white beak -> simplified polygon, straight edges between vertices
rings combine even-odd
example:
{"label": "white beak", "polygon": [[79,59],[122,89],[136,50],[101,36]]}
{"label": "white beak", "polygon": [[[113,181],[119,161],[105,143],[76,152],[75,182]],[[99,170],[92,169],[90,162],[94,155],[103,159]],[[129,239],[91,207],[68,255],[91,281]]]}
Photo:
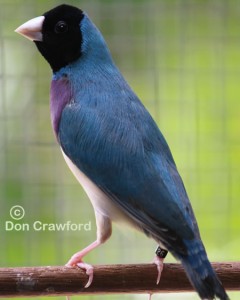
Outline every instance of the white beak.
{"label": "white beak", "polygon": [[44,16],[40,16],[30,20],[23,24],[14,31],[16,32],[31,40],[32,41],[42,41],[42,28],[45,18]]}

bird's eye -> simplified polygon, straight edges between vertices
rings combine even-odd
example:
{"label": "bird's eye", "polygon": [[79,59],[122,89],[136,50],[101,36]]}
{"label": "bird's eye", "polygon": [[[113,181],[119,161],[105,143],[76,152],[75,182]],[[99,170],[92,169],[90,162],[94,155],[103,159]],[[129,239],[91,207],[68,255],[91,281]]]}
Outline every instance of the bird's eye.
{"label": "bird's eye", "polygon": [[55,27],[54,29],[57,34],[64,33],[68,31],[68,26],[66,22],[64,21],[59,21],[55,26]]}

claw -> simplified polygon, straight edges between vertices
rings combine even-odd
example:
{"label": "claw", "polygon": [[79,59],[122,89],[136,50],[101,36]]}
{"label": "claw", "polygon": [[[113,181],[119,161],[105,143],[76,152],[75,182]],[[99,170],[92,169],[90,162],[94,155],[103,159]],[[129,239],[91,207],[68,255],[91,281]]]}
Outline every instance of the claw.
{"label": "claw", "polygon": [[89,264],[82,262],[78,263],[77,262],[77,266],[82,269],[86,270],[86,273],[89,277],[88,281],[84,287],[84,288],[88,288],[92,283],[93,279],[93,266]]}
{"label": "claw", "polygon": [[[94,269],[92,265],[82,262],[84,261],[79,261],[79,259],[77,263],[73,263],[71,258],[65,266],[68,267],[78,266],[80,268],[85,270],[87,275],[89,276],[89,277],[88,281],[84,287],[84,288],[88,288],[92,283],[93,279],[93,272],[94,274],[93,269]],[[67,298],[67,300],[71,300],[69,299]]]}

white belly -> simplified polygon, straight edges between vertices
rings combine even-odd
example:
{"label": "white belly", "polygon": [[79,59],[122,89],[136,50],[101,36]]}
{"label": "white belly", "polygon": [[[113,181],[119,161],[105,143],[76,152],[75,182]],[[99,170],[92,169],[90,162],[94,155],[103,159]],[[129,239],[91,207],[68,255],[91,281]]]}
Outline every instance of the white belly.
{"label": "white belly", "polygon": [[82,186],[89,198],[93,206],[94,210],[102,215],[107,217],[115,222],[123,222],[133,227],[137,228],[136,223],[126,214],[102,191],[83,173],[77,168],[77,167],[61,149],[65,160],[70,169],[77,179]]}

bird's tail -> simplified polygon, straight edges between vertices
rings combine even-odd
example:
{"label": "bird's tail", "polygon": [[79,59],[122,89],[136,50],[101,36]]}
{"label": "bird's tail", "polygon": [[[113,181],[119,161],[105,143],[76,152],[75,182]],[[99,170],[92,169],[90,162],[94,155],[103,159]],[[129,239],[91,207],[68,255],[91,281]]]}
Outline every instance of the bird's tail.
{"label": "bird's tail", "polygon": [[176,255],[181,261],[189,279],[192,284],[195,288],[202,300],[203,299],[214,299],[217,297],[222,300],[230,300],[224,289],[221,283],[212,267],[208,259],[204,246],[200,240],[185,241],[188,251],[188,255]]}

